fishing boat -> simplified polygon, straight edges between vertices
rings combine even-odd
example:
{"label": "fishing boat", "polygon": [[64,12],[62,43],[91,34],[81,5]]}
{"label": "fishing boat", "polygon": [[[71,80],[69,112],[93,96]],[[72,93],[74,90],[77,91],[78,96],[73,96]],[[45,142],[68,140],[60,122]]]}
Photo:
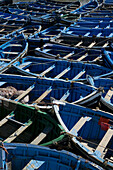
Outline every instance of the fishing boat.
{"label": "fishing boat", "polygon": [[26,57],[19,61],[21,62],[16,62],[13,66],[13,68],[7,73],[12,73],[19,74],[19,73],[24,75],[38,77],[42,78],[42,77],[46,78],[50,78],[54,80],[66,80],[71,82],[80,80],[85,79],[87,74],[94,77],[106,77],[111,75],[111,78],[113,73],[112,69],[107,68],[96,64],[85,64],[81,62],[68,61],[59,59],[51,59],[39,57],[28,56]]}
{"label": "fishing boat", "polygon": [[41,31],[37,33],[34,33],[34,35],[29,36],[28,40],[29,44],[29,47],[32,48],[36,48],[37,46],[41,47],[43,45],[48,42],[50,42],[50,39],[53,39],[61,33],[61,30],[62,32],[65,28],[66,29],[65,25],[58,23],[60,24],[55,24],[55,25]]}
{"label": "fishing boat", "polygon": [[59,122],[65,130],[71,137],[72,135],[72,141],[73,151],[75,150],[79,150],[79,155],[81,152],[84,156],[97,164],[107,170],[112,170],[113,168],[113,145],[112,141],[113,137],[113,117],[112,113],[105,112],[98,110],[94,110],[80,106],[66,103],[55,100],[53,100],[54,106],[55,115],[56,115]]}
{"label": "fishing boat", "polygon": [[[109,51],[111,50],[112,52],[112,46],[111,48],[112,41],[112,37],[108,39],[109,38],[101,37],[88,37],[88,38],[84,36],[81,37],[77,36],[72,36],[74,35],[70,36],[70,37],[65,35],[65,36],[60,35],[50,40],[50,42],[64,46],[67,46],[79,48],[94,49],[98,49],[102,50],[100,49],[105,48],[105,50],[109,50]],[[70,40],[71,38],[71,42]]]}
{"label": "fishing boat", "polygon": [[113,110],[113,81],[112,79],[104,78],[97,78],[99,77],[95,78],[90,77],[92,76],[87,75],[87,81],[89,84],[98,88],[101,87],[102,89],[102,86],[104,90],[104,94],[103,92],[102,94],[99,105],[100,109],[111,112],[112,114]]}
{"label": "fishing boat", "polygon": [[15,62],[24,56],[27,52],[28,48],[28,44],[26,40],[24,35],[22,34],[18,34],[20,35],[15,35],[15,37],[14,37],[5,43],[3,43],[0,47],[1,52],[0,57],[1,55],[0,60],[0,71],[2,71],[9,67],[10,66]]}
{"label": "fishing boat", "polygon": [[23,16],[14,14],[4,13],[3,11],[1,12],[0,13],[0,18],[11,21],[17,21],[19,23],[20,22],[21,23],[25,23],[29,22],[29,21],[28,17]]}
{"label": "fishing boat", "polygon": [[73,14],[84,14],[88,12],[92,12],[91,11],[96,9],[98,7],[98,3],[97,0],[91,0],[91,1],[84,5],[74,11],[70,12]]}
{"label": "fishing boat", "polygon": [[64,151],[66,150],[59,151],[50,149],[46,147],[32,145],[28,144],[29,145],[23,144],[17,144],[13,143],[9,144],[5,143],[0,145],[2,146],[0,149],[1,167],[3,167],[5,169],[6,166],[8,168],[11,164],[12,170],[16,169],[21,170],[32,169],[32,167],[36,169],[38,168],[47,169],[53,169],[57,170],[64,169],[70,170],[68,169],[76,169],[80,170],[84,169],[95,170],[102,170],[102,168],[89,161],[82,158],[70,152]]}
{"label": "fishing boat", "polygon": [[20,101],[21,103],[25,103],[33,107],[37,107],[37,105],[46,105],[44,106],[50,105],[51,107],[51,97],[55,98],[62,101],[74,102],[83,105],[90,107],[95,107],[99,101],[102,94],[102,89],[98,89],[94,87],[77,82],[73,83],[65,81],[56,80],[50,79],[29,77],[27,76],[14,75],[6,74],[1,74],[0,79],[1,84],[0,89],[0,95],[5,98],[12,100],[16,102]]}
{"label": "fishing boat", "polygon": [[5,98],[0,97],[0,122],[0,136],[4,143],[13,143],[11,142],[20,143],[27,143],[35,145],[50,146],[55,142],[59,142],[62,141],[65,136],[65,134],[59,134],[62,132],[63,128],[49,115],[45,112],[40,111],[35,108],[19,103],[4,99]]}
{"label": "fishing boat", "polygon": [[105,29],[101,28],[85,28],[77,27],[79,28],[75,27],[69,27],[63,32],[62,30],[62,35],[66,35],[70,36],[71,35],[78,36],[83,37],[81,36],[92,37],[92,36],[95,37],[104,37],[109,38],[113,36],[113,28],[103,28]]}
{"label": "fishing boat", "polygon": [[86,22],[82,21],[77,21],[79,22],[75,22],[72,26],[74,26],[82,28],[82,27],[85,28],[83,27],[88,28],[98,28],[96,29],[101,28],[113,28],[113,22],[112,21],[108,22],[110,21],[105,21],[101,22],[99,21],[95,22],[91,21],[84,21]]}

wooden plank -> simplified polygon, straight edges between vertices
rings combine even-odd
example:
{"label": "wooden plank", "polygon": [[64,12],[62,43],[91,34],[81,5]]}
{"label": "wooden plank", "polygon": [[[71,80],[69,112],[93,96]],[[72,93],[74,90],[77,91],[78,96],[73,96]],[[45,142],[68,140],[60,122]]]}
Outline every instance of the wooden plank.
{"label": "wooden plank", "polygon": [[70,131],[71,133],[75,131],[76,132],[78,132],[83,126],[87,121],[91,120],[91,118],[86,116],[87,117],[81,117],[79,120],[73,127]]}
{"label": "wooden plank", "polygon": [[64,70],[59,74],[55,77],[56,79],[60,78],[65,74],[72,68],[69,67]]}
{"label": "wooden plank", "polygon": [[76,61],[81,61],[88,56],[87,52],[86,54],[77,59]]}
{"label": "wooden plank", "polygon": [[19,18],[16,18],[18,17],[14,18],[11,20],[15,20]]}
{"label": "wooden plank", "polygon": [[109,43],[107,41],[102,47],[104,48],[108,46]]}
{"label": "wooden plank", "polygon": [[41,73],[40,76],[43,76],[54,68],[55,68],[55,65],[53,65],[51,66]]}
{"label": "wooden plank", "polygon": [[69,89],[62,97],[60,100],[61,101],[65,101],[70,94]]}
{"label": "wooden plank", "polygon": [[34,104],[37,103],[41,102],[52,90],[52,86],[50,86],[38,99],[33,102]]}
{"label": "wooden plank", "polygon": [[17,15],[23,15],[25,13],[23,12],[19,14]]}
{"label": "wooden plank", "polygon": [[27,124],[23,125],[12,134],[6,139],[5,138],[4,142],[11,143],[15,138],[16,140],[17,135],[18,136],[29,127],[32,123],[31,121],[29,124]]}
{"label": "wooden plank", "polygon": [[75,45],[75,47],[79,47],[83,42],[84,41],[81,41]]}
{"label": "wooden plank", "polygon": [[100,55],[99,57],[97,57],[92,61],[96,61],[100,59],[101,59]]}
{"label": "wooden plank", "polygon": [[106,133],[97,147],[95,151],[96,153],[97,151],[101,153],[101,157],[103,153],[103,152],[105,149],[108,143],[113,135],[113,129],[111,129],[109,128]]}
{"label": "wooden plank", "polygon": [[15,115],[9,115],[7,116],[3,119],[0,121],[0,128],[2,126],[7,122],[9,121],[7,120],[13,116]]}
{"label": "wooden plank", "polygon": [[84,34],[84,36],[89,36],[90,34],[90,32],[86,32],[88,33]]}
{"label": "wooden plank", "polygon": [[6,29],[1,29],[0,32],[2,32]]}
{"label": "wooden plank", "polygon": [[20,44],[9,44],[10,47],[14,46],[17,47],[22,47],[22,45]]}
{"label": "wooden plank", "polygon": [[63,59],[67,59],[73,55],[74,53],[74,51],[70,53],[63,57]]}
{"label": "wooden plank", "polygon": [[98,37],[100,37],[102,33],[98,33],[97,36]]}
{"label": "wooden plank", "polygon": [[82,71],[75,76],[72,80],[78,79],[87,71],[82,70],[84,71]]}
{"label": "wooden plank", "polygon": [[44,128],[43,132],[42,132],[38,135],[39,136],[35,138],[31,143],[31,144],[38,145],[47,135],[52,129],[54,127],[50,126],[48,128],[48,126]]}
{"label": "wooden plank", "polygon": [[12,17],[10,16],[3,19],[8,19]]}
{"label": "wooden plank", "polygon": [[23,69],[27,66],[29,66],[33,63],[31,62],[26,62],[21,64],[18,66],[18,67],[22,69]]}
{"label": "wooden plank", "polygon": [[29,163],[21,170],[36,170],[37,169],[38,170],[45,162],[46,161],[33,160],[33,159],[29,161]]}
{"label": "wooden plank", "polygon": [[17,101],[17,102],[23,98],[31,91],[32,91],[35,86],[34,84],[31,86],[19,96],[14,100]]}
{"label": "wooden plank", "polygon": [[113,88],[112,88],[110,89],[109,89],[105,97],[104,97],[107,101],[111,101],[110,100],[113,95]]}
{"label": "wooden plank", "polygon": [[9,54],[18,55],[20,53],[18,52],[5,51],[2,51],[3,54]]}
{"label": "wooden plank", "polygon": [[0,58],[0,61],[10,62],[12,60],[10,59]]}
{"label": "wooden plank", "polygon": [[96,43],[97,42],[92,42],[88,47],[88,48],[92,48]]}

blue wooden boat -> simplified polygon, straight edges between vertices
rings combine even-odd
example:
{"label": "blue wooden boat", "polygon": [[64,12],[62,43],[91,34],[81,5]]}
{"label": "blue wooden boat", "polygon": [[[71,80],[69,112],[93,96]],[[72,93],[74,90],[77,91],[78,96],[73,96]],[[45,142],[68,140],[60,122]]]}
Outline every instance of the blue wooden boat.
{"label": "blue wooden boat", "polygon": [[88,28],[98,28],[96,29],[101,28],[113,28],[113,22],[111,21],[112,22],[106,21],[103,22],[97,21],[98,22],[88,21],[83,22],[85,21],[77,21],[79,22],[75,22],[72,26],[78,27],[82,28],[81,27],[85,28],[83,27]]}
{"label": "blue wooden boat", "polygon": [[113,1],[111,0],[105,0],[104,3],[105,6],[113,6]]}
{"label": "blue wooden boat", "polygon": [[64,137],[67,142],[69,138],[65,137],[65,134],[61,134],[61,133],[63,129],[62,126],[55,121],[50,115],[45,112],[39,111],[41,110],[35,110],[37,109],[23,104],[12,102],[11,100],[7,100],[0,97],[0,136],[3,142],[6,143],[6,142],[9,143],[15,142],[16,143],[24,143],[28,144],[29,143],[35,145],[51,146],[55,142],[63,142]]}
{"label": "blue wooden boat", "polygon": [[28,44],[26,40],[24,35],[22,34],[18,34],[20,35],[15,35],[15,37],[14,37],[10,40],[5,43],[3,43],[0,47],[1,54],[0,55],[0,70],[1,72],[10,66],[15,62],[24,56],[27,52],[28,48]]}
{"label": "blue wooden boat", "polygon": [[6,144],[1,144],[1,146],[5,148],[9,154],[7,156],[7,153],[2,149],[4,148],[0,148],[1,168],[2,166],[5,170],[5,165],[7,168],[9,163],[10,164],[12,165],[12,170],[16,169],[19,170],[24,169],[22,170],[28,169],[32,169],[33,166],[36,170],[38,168],[47,169],[53,169],[57,170],[64,169],[69,170],[74,168],[75,169],[81,170],[85,169],[94,170],[102,170],[102,168],[87,160],[83,159],[83,158],[72,153],[64,150],[60,151],[50,149],[46,147],[30,145],[29,143],[28,145],[22,144]]}
{"label": "blue wooden boat", "polygon": [[14,14],[4,13],[5,12],[0,12],[0,18],[11,21],[16,21],[22,23],[27,23],[29,20],[29,18],[27,17]]}
{"label": "blue wooden boat", "polygon": [[[101,37],[88,37],[88,38],[84,36],[83,37],[75,36],[71,35],[69,39],[69,36],[63,35],[64,36],[60,35],[50,40],[51,43],[54,43],[59,45],[66,46],[81,48],[90,49],[96,49],[100,50],[98,49],[102,50],[102,48],[105,48],[106,51],[110,51],[111,50],[112,52],[112,37],[108,39],[109,38]],[[71,38],[71,42],[70,40]]]}
{"label": "blue wooden boat", "polygon": [[62,30],[62,35],[66,35],[70,36],[71,35],[78,36],[82,37],[80,36],[93,37],[91,36],[96,37],[104,37],[108,38],[113,37],[113,28],[103,28],[105,29],[101,28],[85,28],[77,27],[79,28],[75,27],[69,27],[63,32]]}
{"label": "blue wooden boat", "polygon": [[51,78],[54,80],[58,80],[56,79],[71,81],[76,81],[80,80],[85,79],[87,74],[91,76],[95,77],[99,76],[100,78],[101,76],[106,77],[110,74],[112,75],[113,73],[112,69],[111,69],[101,66],[94,64],[85,64],[81,62],[76,62],[63,60],[42,58],[38,57],[29,56],[24,58],[22,58],[24,59],[19,61],[21,62],[17,62],[14,64],[14,68],[12,68],[12,74],[14,71],[17,75],[17,72],[24,75],[38,77]]}
{"label": "blue wooden boat", "polygon": [[[112,52],[110,52],[110,48],[112,51],[112,48],[110,44],[108,41],[106,42],[107,39],[101,43],[103,43],[103,47],[99,41],[96,45],[96,43],[95,41],[96,37],[87,47],[83,48],[82,47],[78,48],[83,42],[82,39],[73,47],[68,46],[64,46],[64,44],[56,43],[59,42],[59,38],[57,42],[53,39],[53,43],[49,43],[45,44],[41,47],[39,49],[39,47],[35,49],[35,54],[38,56],[42,56],[46,58],[66,60],[78,62],[85,63],[94,63],[105,66],[109,68],[112,68],[112,63],[113,61],[112,56]],[[94,46],[95,44],[95,48],[94,49],[90,49]],[[109,46],[110,46],[109,48],[105,50],[104,48],[108,47]],[[75,44],[74,38],[75,40],[75,36],[73,39],[73,40]],[[68,39],[68,35],[66,38]],[[67,40],[68,42],[69,44],[69,40]],[[73,43],[72,41],[70,44],[70,46],[72,42]],[[98,45],[99,43],[100,47]],[[62,37],[61,40],[62,42]],[[87,41],[87,43],[86,46],[88,43]],[[104,49],[99,49],[102,48]],[[98,38],[97,40],[99,40]],[[97,49],[96,48],[97,45]],[[110,58],[109,56],[110,54]]]}
{"label": "blue wooden boat", "polygon": [[37,46],[41,47],[43,45],[48,42],[50,42],[50,39],[53,39],[61,33],[61,31],[62,31],[67,28],[62,24],[55,24],[55,25],[41,31],[37,33],[34,33],[34,35],[29,36],[28,40],[29,44],[29,47],[32,48],[36,48]]}
{"label": "blue wooden boat", "polygon": [[95,10],[98,6],[98,4],[97,0],[91,0],[91,1],[84,5],[74,11],[70,12],[73,14],[83,14],[93,11],[91,10]]}
{"label": "blue wooden boat", "polygon": [[87,16],[83,17],[77,20],[80,21],[90,21],[94,22],[101,21],[99,22],[108,21],[112,21],[112,17],[92,17]]}
{"label": "blue wooden boat", "polygon": [[100,100],[99,107],[99,108],[108,112],[108,111],[112,113],[113,111],[113,81],[112,79],[104,78],[92,78],[91,76],[87,75],[87,81],[89,84],[98,88],[100,87],[104,89],[104,94],[103,92]]}
{"label": "blue wooden boat", "polygon": [[77,82],[74,83],[63,81],[50,79],[40,78],[27,77],[18,75],[2,74],[1,73],[0,80],[1,84],[0,89],[0,94],[2,97],[7,98],[16,102],[21,101],[21,103],[25,103],[30,105],[33,107],[37,107],[38,104],[45,104],[45,107],[49,102],[49,105],[51,105],[50,100],[51,97],[55,98],[59,100],[64,101],[73,102],[90,107],[92,107],[96,105],[99,101],[102,94],[102,89],[98,89],[94,87],[89,86],[82,83]]}
{"label": "blue wooden boat", "polygon": [[72,136],[73,150],[79,150],[79,154],[81,152],[83,155],[92,161],[101,166],[105,169],[108,170],[112,170],[113,168],[113,145],[112,141],[113,137],[113,117],[112,113],[105,112],[97,110],[94,110],[80,106],[72,104],[64,103],[59,101],[53,100],[54,106],[54,110],[58,120],[66,132]]}
{"label": "blue wooden boat", "polygon": [[113,52],[109,51],[107,51],[104,49],[102,49],[102,54],[103,62],[105,63],[106,67],[111,68],[113,69]]}

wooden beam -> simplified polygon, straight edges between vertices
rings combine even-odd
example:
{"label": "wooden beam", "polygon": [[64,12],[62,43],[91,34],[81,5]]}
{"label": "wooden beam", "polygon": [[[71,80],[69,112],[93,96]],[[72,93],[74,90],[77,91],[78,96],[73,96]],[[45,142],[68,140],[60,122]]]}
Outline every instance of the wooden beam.
{"label": "wooden beam", "polygon": [[4,51],[1,53],[5,54],[18,55],[20,53],[18,52],[14,52],[8,51]]}
{"label": "wooden beam", "polygon": [[5,118],[0,121],[0,127],[3,126],[7,121],[8,123],[9,118],[13,117],[15,115],[7,115]]}
{"label": "wooden beam", "polygon": [[4,142],[11,143],[14,139],[18,138],[16,137],[18,136],[29,127],[32,123],[31,121],[30,123],[23,125],[12,134],[6,139],[5,138]]}
{"label": "wooden beam", "polygon": [[72,80],[75,80],[80,78],[86,71],[82,70],[84,71],[82,71],[75,76]]}
{"label": "wooden beam", "polygon": [[110,100],[113,95],[113,88],[112,88],[110,89],[109,89],[105,97],[104,97],[107,101],[111,101]]}
{"label": "wooden beam", "polygon": [[34,104],[37,103],[41,102],[52,90],[52,86],[50,86],[38,99],[33,102]]}
{"label": "wooden beam", "polygon": [[48,126],[44,128],[43,132],[42,132],[38,135],[39,136],[35,138],[31,143],[31,144],[38,145],[47,135],[52,129],[54,127],[50,126]]}
{"label": "wooden beam", "polygon": [[75,47],[79,47],[83,42],[84,41],[82,41],[78,42],[75,46],[74,44]]}
{"label": "wooden beam", "polygon": [[29,91],[32,91],[35,86],[34,84],[31,86],[19,96],[14,100],[17,102],[22,99],[29,93],[31,92]]}
{"label": "wooden beam", "polygon": [[56,67],[54,66],[56,65],[53,65],[51,66],[41,73],[40,76],[43,76]]}
{"label": "wooden beam", "polygon": [[88,116],[84,117],[81,117],[79,120],[73,127],[70,131],[72,133],[73,132],[77,133],[83,126],[87,121],[91,120],[91,117],[86,117]]}
{"label": "wooden beam", "polygon": [[92,42],[88,47],[88,48],[92,48],[96,43],[97,42]]}
{"label": "wooden beam", "polygon": [[0,58],[0,61],[10,62],[12,60],[10,59]]}
{"label": "wooden beam", "polygon": [[69,90],[67,90],[67,91],[62,97],[60,100],[61,101],[65,101],[70,94]]}
{"label": "wooden beam", "polygon": [[111,129],[109,128],[106,133],[97,147],[95,151],[96,153],[97,151],[101,153],[101,158],[102,156],[102,155],[106,147],[113,135],[113,129]]}
{"label": "wooden beam", "polygon": [[62,76],[68,72],[71,68],[69,67],[64,70],[54,78],[58,79],[62,77]]}
{"label": "wooden beam", "polygon": [[108,46],[109,43],[107,41],[102,47],[104,48]]}
{"label": "wooden beam", "polygon": [[88,56],[87,52],[86,54],[77,59],[76,61],[81,61]]}
{"label": "wooden beam", "polygon": [[74,53],[74,51],[72,51],[72,52],[63,57],[63,59],[67,59],[73,55]]}

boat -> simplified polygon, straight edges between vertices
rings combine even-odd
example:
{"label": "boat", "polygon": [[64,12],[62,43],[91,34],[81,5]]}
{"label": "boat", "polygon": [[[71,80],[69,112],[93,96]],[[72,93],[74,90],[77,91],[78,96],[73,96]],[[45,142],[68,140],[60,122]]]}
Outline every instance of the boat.
{"label": "boat", "polygon": [[55,150],[45,147],[32,145],[30,144],[17,144],[13,143],[9,144],[6,143],[2,144],[1,143],[0,153],[1,163],[3,168],[7,167],[8,168],[11,164],[12,170],[16,169],[19,170],[32,169],[32,167],[36,169],[38,168],[47,169],[52,169],[54,168],[56,170],[65,169],[69,170],[70,169],[75,168],[79,170],[86,169],[88,168],[90,170],[102,170],[102,168],[87,160],[83,159],[83,158],[72,153],[64,150],[60,151]]}
{"label": "boat", "polygon": [[75,62],[70,60],[70,61],[59,59],[53,59],[38,57],[30,56],[26,56],[18,62],[18,61],[13,64],[13,68],[7,73],[12,73],[19,74],[19,73],[24,75],[38,77],[42,78],[42,77],[46,78],[50,78],[54,80],[66,80],[71,82],[75,81],[79,81],[85,79],[87,74],[94,77],[106,77],[111,75],[112,78],[113,70],[109,68],[108,68],[95,64],[89,63]]}
{"label": "boat", "polygon": [[92,11],[93,10],[94,10],[98,7],[98,3],[97,0],[89,0],[91,1],[86,4],[75,10],[70,13],[75,14],[85,14]]}
{"label": "boat", "polygon": [[[108,39],[109,38],[101,37],[88,37],[88,38],[84,36],[81,37],[77,36],[70,35],[70,39],[69,36],[63,35],[64,36],[60,35],[50,40],[51,43],[53,43],[64,46],[67,46],[79,48],[92,49],[97,49],[102,50],[102,48],[105,48],[105,50],[109,51],[111,50],[112,52],[112,47],[111,45],[113,41],[112,42],[112,37]],[[70,40],[71,38],[71,42]]]}
{"label": "boat", "polygon": [[113,114],[111,113],[98,110],[93,110],[88,108],[73,104],[62,102],[55,100],[53,100],[53,106],[55,113],[59,122],[67,133],[68,135],[69,133],[72,138],[72,142],[73,150],[74,153],[74,150],[78,150],[80,155],[80,153],[90,160],[107,170],[112,170],[113,168],[113,147],[112,143],[113,135]]}
{"label": "boat", "polygon": [[70,36],[71,35],[78,36],[83,37],[81,36],[92,37],[92,36],[95,37],[104,37],[109,38],[113,36],[113,28],[103,28],[105,29],[101,28],[85,28],[77,27],[79,28],[75,27],[69,27],[64,31],[62,31],[62,35],[66,35]]}
{"label": "boat", "polygon": [[0,13],[0,18],[10,21],[15,21],[19,23],[20,21],[20,23],[24,23],[24,24],[28,22],[29,22],[29,18],[24,16],[14,14],[4,13],[3,11],[1,12]]}
{"label": "boat", "polygon": [[25,56],[24,55],[27,53],[28,48],[28,44],[26,40],[24,35],[22,34],[18,34],[20,35],[14,35],[16,36],[11,38],[13,39],[8,39],[7,37],[7,42],[3,43],[0,47],[1,52],[0,57],[0,72],[1,72],[12,65],[15,62],[21,58]]}
{"label": "boat", "polygon": [[68,140],[68,138],[64,136],[66,135],[64,134],[59,134],[61,133],[63,129],[50,115],[45,112],[40,111],[35,108],[19,103],[4,99],[5,98],[0,97],[0,136],[4,143],[13,143],[11,142],[20,143],[31,144],[35,145],[50,146],[55,142],[61,142],[64,138]]}
{"label": "boat", "polygon": [[113,80],[108,78],[94,78],[88,75],[87,76],[87,81],[89,84],[98,88],[100,87],[103,88],[104,92],[104,94],[103,92],[100,100],[99,107],[99,108],[108,112],[108,111],[112,113],[113,111]]}
{"label": "boat", "polygon": [[66,26],[62,24],[58,23],[60,24],[56,24],[52,26],[37,33],[34,33],[34,35],[30,35],[28,39],[29,44],[29,48],[36,48],[37,46],[41,47],[43,45],[48,42],[50,42],[50,39],[53,39],[61,33],[61,30],[62,32],[65,28],[66,30]]}
{"label": "boat", "polygon": [[104,2],[104,6],[113,6],[113,1],[111,0],[105,0]]}
{"label": "boat", "polygon": [[113,22],[112,21],[108,22],[110,21],[105,21],[101,22],[99,21],[95,22],[91,21],[84,21],[86,22],[82,21],[77,21],[79,22],[75,22],[72,26],[74,26],[80,28],[78,27],[83,28],[81,27],[85,28],[83,27],[88,28],[98,28],[96,29],[101,28],[113,28]]}
{"label": "boat", "polygon": [[99,101],[102,94],[102,89],[98,89],[94,87],[77,82],[71,83],[71,82],[56,80],[44,78],[37,78],[25,76],[6,74],[1,74],[0,79],[0,95],[5,98],[18,102],[24,103],[30,105],[28,106],[36,107],[39,105],[45,106],[45,109],[47,105],[51,106],[51,98],[55,98],[59,100],[64,101],[72,102],[76,103],[90,107],[95,107]]}

